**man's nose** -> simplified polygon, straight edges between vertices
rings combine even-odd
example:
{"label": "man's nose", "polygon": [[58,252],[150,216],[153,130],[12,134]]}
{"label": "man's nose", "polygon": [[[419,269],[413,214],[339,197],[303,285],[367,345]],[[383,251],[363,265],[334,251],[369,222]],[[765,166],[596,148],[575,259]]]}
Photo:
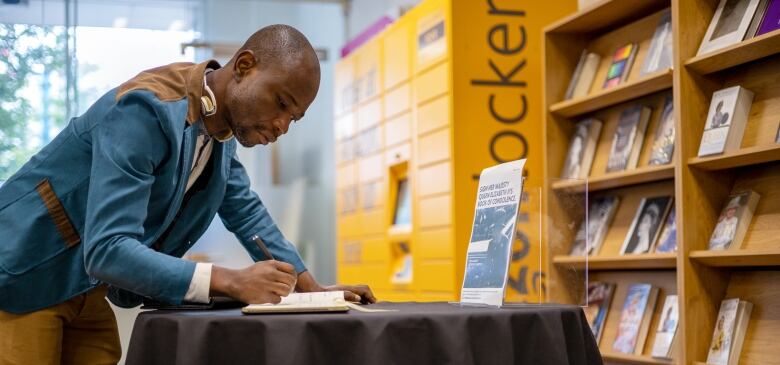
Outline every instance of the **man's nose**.
{"label": "man's nose", "polygon": [[289,115],[284,115],[279,118],[275,123],[280,133],[280,135],[286,134],[292,121],[292,117]]}

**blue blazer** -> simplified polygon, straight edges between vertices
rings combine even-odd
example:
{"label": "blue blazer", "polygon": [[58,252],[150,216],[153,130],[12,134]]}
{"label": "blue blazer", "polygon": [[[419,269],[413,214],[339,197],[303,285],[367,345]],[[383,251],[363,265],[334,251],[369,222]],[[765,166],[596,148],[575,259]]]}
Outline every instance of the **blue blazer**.
{"label": "blue blazer", "polygon": [[188,289],[196,263],[180,258],[205,231],[216,214],[243,245],[254,260],[268,259],[250,238],[257,233],[277,259],[291,263],[299,273],[307,270],[296,250],[283,236],[259,198],[250,188],[249,178],[237,157],[235,139],[215,144],[209,164],[194,186],[185,194],[198,133],[205,67],[220,68],[215,61],[200,64],[178,63],[146,71],[103,96],[82,115],[72,119],[64,129],[0,188],[0,310],[15,313],[30,312],[62,302],[104,283],[110,284],[109,300],[123,307],[137,306],[144,295],[177,304],[181,302]]}

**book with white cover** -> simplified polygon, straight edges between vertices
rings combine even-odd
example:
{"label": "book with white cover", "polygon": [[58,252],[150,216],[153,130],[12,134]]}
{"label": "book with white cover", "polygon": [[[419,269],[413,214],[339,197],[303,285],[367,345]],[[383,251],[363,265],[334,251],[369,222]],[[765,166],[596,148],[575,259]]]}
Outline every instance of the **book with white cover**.
{"label": "book with white cover", "polygon": [[561,174],[561,178],[566,179],[583,179],[588,177],[592,164],[599,136],[601,131],[602,123],[598,120],[590,118],[577,123],[575,127],[575,131],[570,141],[566,160]]}
{"label": "book with white cover", "polygon": [[754,213],[760,199],[760,194],[750,190],[746,190],[730,195],[726,204],[721,212],[709,242],[709,250],[716,250],[739,249],[750,225]]}
{"label": "book with white cover", "polygon": [[665,299],[657,329],[654,343],[652,349],[651,356],[659,358],[670,358],[672,346],[677,330],[679,314],[678,299],[678,295],[668,295]]}
{"label": "book with white cover", "polygon": [[662,70],[672,67],[672,36],[671,9],[667,9],[663,13],[654,33],[649,50],[646,55],[640,74],[644,76]]}
{"label": "book with white cover", "polygon": [[639,156],[644,141],[644,137],[650,116],[651,112],[650,108],[641,105],[637,105],[624,110],[621,114],[615,134],[613,138],[609,158],[607,164],[606,172],[611,172],[622,171],[635,168],[637,165]]}
{"label": "book with white cover", "polygon": [[699,149],[698,156],[707,156],[740,149],[742,139],[753,99],[754,93],[740,86],[734,86],[716,91],[713,95]]}
{"label": "book with white cover", "polygon": [[566,92],[565,97],[566,100],[582,97],[588,94],[590,90],[602,57],[595,53],[584,50],[573,74]]}
{"label": "book with white cover", "polygon": [[523,170],[526,159],[501,164],[483,170],[480,177],[471,236],[467,250],[466,264],[460,299],[461,303],[501,306],[503,302],[514,235],[517,216],[523,188]]}
{"label": "book with white cover", "polygon": [[697,55],[701,55],[716,50],[741,42],[745,37],[761,0],[721,0],[715,12],[699,48]]}
{"label": "book with white cover", "polygon": [[713,333],[706,363],[714,365],[737,365],[738,361],[752,309],[752,304],[734,297],[733,299],[726,299],[722,301]]}

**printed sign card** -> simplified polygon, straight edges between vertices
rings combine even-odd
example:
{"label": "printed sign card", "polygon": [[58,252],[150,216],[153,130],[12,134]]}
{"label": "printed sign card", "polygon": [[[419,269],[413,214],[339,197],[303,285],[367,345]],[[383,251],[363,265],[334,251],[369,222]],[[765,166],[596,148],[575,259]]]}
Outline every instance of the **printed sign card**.
{"label": "printed sign card", "polygon": [[483,170],[480,177],[471,237],[467,252],[464,280],[461,292],[461,303],[502,306],[508,272],[512,244],[514,237],[518,210],[523,188],[523,180],[522,173],[526,159],[506,163]]}

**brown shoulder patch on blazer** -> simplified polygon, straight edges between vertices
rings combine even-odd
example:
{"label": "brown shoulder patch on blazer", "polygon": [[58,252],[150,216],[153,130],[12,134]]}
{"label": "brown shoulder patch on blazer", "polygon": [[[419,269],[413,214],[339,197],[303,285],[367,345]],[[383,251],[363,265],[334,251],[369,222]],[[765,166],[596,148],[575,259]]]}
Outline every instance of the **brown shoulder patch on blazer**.
{"label": "brown shoulder patch on blazer", "polygon": [[55,193],[48,179],[44,179],[35,187],[42,200],[56,228],[68,247],[74,246],[81,242],[80,238],[76,229],[70,220],[61,202]]}
{"label": "brown shoulder patch on blazer", "polygon": [[136,90],[149,90],[161,101],[175,101],[186,97],[188,101],[188,108],[187,121],[191,124],[196,122],[200,118],[201,102],[200,98],[203,92],[203,79],[206,68],[217,69],[221,67],[216,61],[211,60],[198,64],[185,62],[175,63],[143,71],[133,78],[120,85],[115,97],[117,102],[128,92]]}

